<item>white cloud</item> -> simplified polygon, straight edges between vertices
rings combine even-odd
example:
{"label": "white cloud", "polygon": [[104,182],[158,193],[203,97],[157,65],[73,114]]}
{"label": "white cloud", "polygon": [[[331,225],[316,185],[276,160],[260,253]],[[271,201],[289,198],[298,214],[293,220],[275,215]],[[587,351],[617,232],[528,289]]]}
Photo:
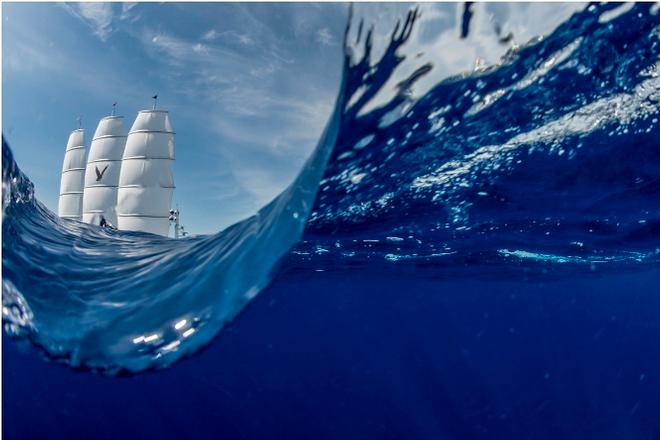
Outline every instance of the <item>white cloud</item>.
{"label": "white cloud", "polygon": [[248,35],[242,34],[240,35],[238,35],[238,40],[241,44],[246,45],[250,45],[254,44],[254,40],[251,39]]}
{"label": "white cloud", "polygon": [[128,3],[122,3],[122,8],[121,13],[119,17],[120,20],[126,20],[130,19],[131,22],[135,22],[139,18],[139,14],[132,14],[131,11],[139,4],[135,3],[130,3],[126,2]]}
{"label": "white cloud", "polygon": [[202,54],[203,53],[208,53],[208,47],[200,43],[198,43],[193,46],[193,50],[194,52]]}
{"label": "white cloud", "polygon": [[334,39],[330,32],[328,28],[322,28],[317,31],[316,36],[317,41],[322,44],[327,46],[332,45],[334,45]]}
{"label": "white cloud", "polygon": [[278,70],[275,64],[271,63],[265,66],[250,69],[250,74],[255,77],[259,78],[263,78],[267,76],[271,75],[277,70]]}
{"label": "white cloud", "polygon": [[82,21],[92,29],[93,33],[103,41],[106,41],[112,31],[112,24],[114,16],[113,7],[113,3],[98,3],[83,2],[79,3],[71,3],[65,4],[66,9],[73,15]]}
{"label": "white cloud", "polygon": [[18,40],[13,42],[13,46],[10,51],[6,49],[3,56],[6,70],[27,73],[32,73],[42,71],[53,71],[62,72],[65,66],[61,58],[57,59],[53,57],[53,51],[45,45],[38,44],[34,41],[22,41]]}
{"label": "white cloud", "polygon": [[255,41],[249,35],[241,33],[236,32],[231,30],[220,32],[216,31],[215,29],[211,29],[202,35],[201,40],[209,42],[217,40],[221,38],[227,41],[234,41],[246,46],[255,44]]}
{"label": "white cloud", "polygon": [[201,39],[206,41],[210,41],[214,40],[218,37],[218,33],[215,29],[211,29],[202,36]]}
{"label": "white cloud", "polygon": [[148,30],[143,33],[141,38],[144,46],[149,51],[154,52],[155,58],[162,60],[173,66],[177,66],[183,68],[188,65],[189,62],[201,59],[207,59],[210,52],[210,47],[204,44],[192,41],[188,41],[163,32],[155,33]]}

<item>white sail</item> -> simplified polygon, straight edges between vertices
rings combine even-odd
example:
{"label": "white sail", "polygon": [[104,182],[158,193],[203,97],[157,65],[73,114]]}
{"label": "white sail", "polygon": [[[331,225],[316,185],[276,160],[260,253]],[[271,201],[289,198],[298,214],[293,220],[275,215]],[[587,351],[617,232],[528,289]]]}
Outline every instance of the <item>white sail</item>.
{"label": "white sail", "polygon": [[118,189],[122,159],[127,137],[123,132],[123,116],[108,116],[100,120],[93,138],[88,155],[85,177],[82,220],[87,223],[100,224],[103,219],[112,226],[117,227],[118,223],[116,210]]}
{"label": "white sail", "polygon": [[59,217],[81,220],[85,165],[84,129],[77,129],[70,134],[64,158],[62,169],[58,211]]}
{"label": "white sail", "polygon": [[159,110],[144,110],[139,113],[128,135],[123,155],[119,183],[117,209],[119,229],[149,232],[165,236],[169,234],[169,214],[174,186],[171,167],[174,160],[174,134],[167,111]]}

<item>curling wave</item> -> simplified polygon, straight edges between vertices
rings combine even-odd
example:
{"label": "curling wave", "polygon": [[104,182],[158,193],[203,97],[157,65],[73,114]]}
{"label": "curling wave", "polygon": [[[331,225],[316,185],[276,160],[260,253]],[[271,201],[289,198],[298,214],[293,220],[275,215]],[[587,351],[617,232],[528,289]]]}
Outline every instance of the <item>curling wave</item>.
{"label": "curling wave", "polygon": [[[592,5],[572,15],[549,35],[509,49],[499,62],[443,79],[421,94],[416,87],[443,62],[441,53],[434,62],[423,61],[410,48],[419,20],[419,10],[412,10],[393,30],[380,56],[374,53],[374,30],[352,19],[346,31],[343,78],[334,111],[317,147],[292,185],[255,215],[214,235],[175,240],[145,234],[106,230],[56,217],[34,198],[32,184],[20,170],[3,138],[3,315],[6,333],[29,341],[53,361],[111,374],[162,368],[204,346],[269,283],[283,262],[288,270],[352,270],[365,266],[417,271],[418,276],[545,276],[549,273],[560,276],[656,266],[660,261],[660,160],[658,118],[660,110],[660,20],[652,4],[639,4],[605,20],[618,5]],[[400,80],[391,82],[403,71],[408,73]]]}

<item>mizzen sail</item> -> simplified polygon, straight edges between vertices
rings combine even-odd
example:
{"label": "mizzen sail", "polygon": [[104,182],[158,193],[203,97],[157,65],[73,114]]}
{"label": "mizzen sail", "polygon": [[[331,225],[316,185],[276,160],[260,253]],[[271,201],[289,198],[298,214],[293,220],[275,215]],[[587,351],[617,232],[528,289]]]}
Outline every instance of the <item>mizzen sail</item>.
{"label": "mizzen sail", "polygon": [[127,137],[124,131],[122,116],[108,116],[100,120],[94,135],[89,151],[85,176],[82,221],[98,225],[104,222],[116,228],[118,223],[116,210],[118,189],[122,159]]}
{"label": "mizzen sail", "polygon": [[58,207],[58,213],[60,217],[77,220],[81,220],[85,166],[85,161],[84,130],[80,128],[71,132],[68,141],[63,163],[62,169],[59,200]]}
{"label": "mizzen sail", "polygon": [[172,171],[175,150],[174,135],[167,110],[144,110],[139,113],[128,135],[123,155],[119,181],[117,204],[118,229],[150,232],[165,236],[169,234],[169,214],[174,186]]}

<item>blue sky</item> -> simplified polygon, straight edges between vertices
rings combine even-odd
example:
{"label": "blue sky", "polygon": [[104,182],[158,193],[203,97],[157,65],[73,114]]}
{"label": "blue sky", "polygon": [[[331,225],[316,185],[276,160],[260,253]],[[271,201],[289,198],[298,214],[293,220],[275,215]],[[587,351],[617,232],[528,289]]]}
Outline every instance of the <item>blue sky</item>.
{"label": "blue sky", "polygon": [[320,135],[334,103],[341,71],[341,41],[347,14],[347,4],[111,3],[53,4],[7,3],[3,4],[3,131],[14,151],[19,165],[35,184],[37,197],[56,212],[61,165],[69,131],[76,127],[76,116],[82,116],[88,144],[99,119],[109,113],[115,100],[129,130],[138,109],[150,108],[152,94],[159,93],[159,108],[169,109],[176,133],[177,157],[174,167],[176,189],[173,198],[182,211],[182,221],[191,233],[212,233],[252,213],[281,191],[295,176]]}

